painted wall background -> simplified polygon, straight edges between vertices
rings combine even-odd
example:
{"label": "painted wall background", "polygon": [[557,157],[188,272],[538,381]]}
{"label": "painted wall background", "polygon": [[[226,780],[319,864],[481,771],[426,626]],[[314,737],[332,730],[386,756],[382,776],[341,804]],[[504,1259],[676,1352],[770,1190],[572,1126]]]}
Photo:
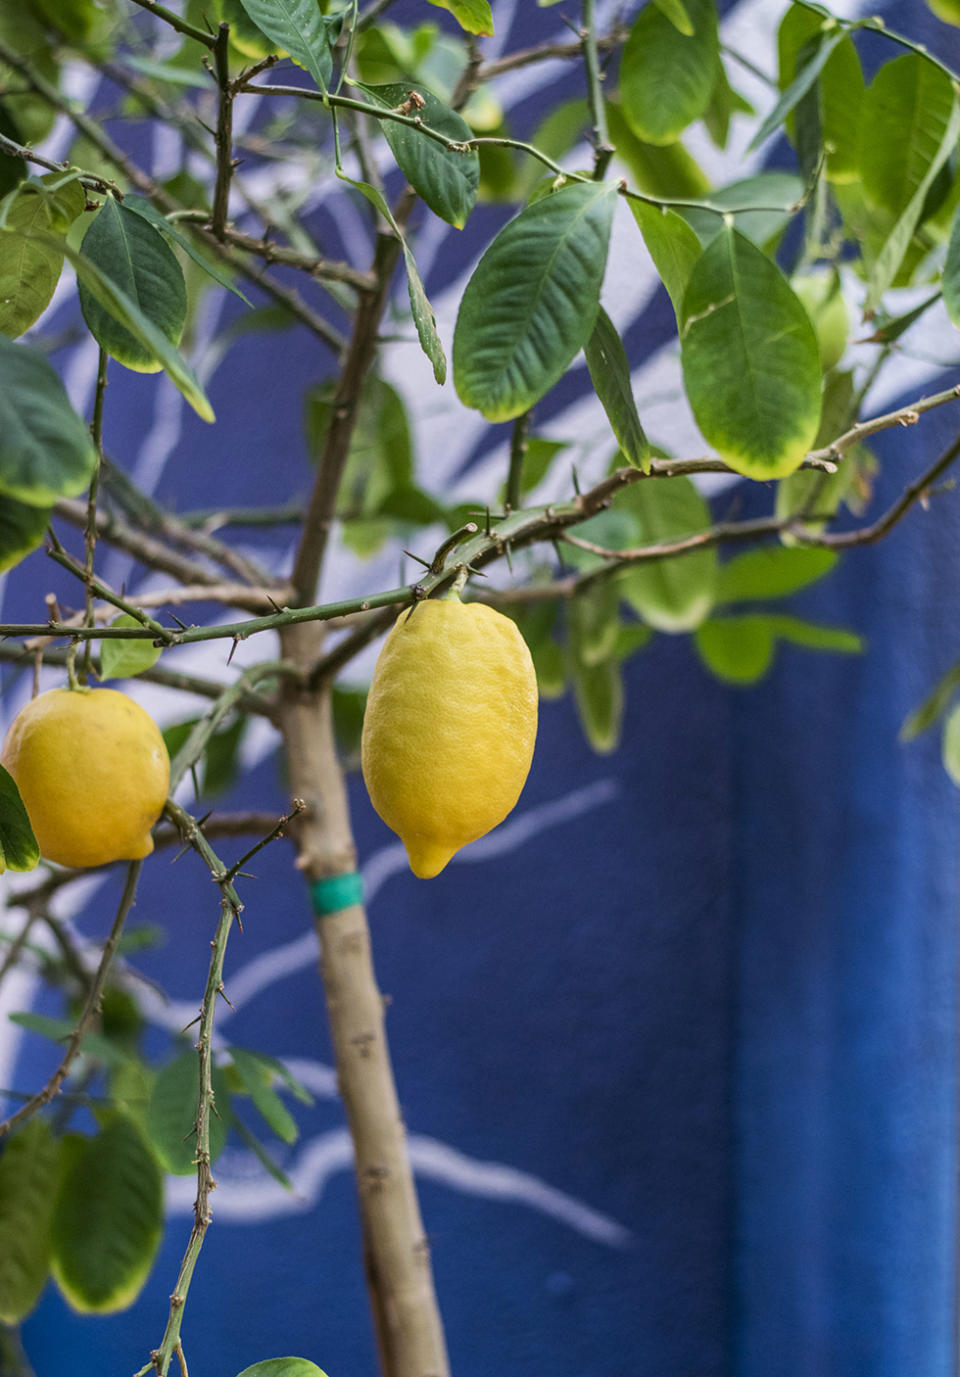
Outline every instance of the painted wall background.
{"label": "painted wall background", "polygon": [[[899,724],[960,652],[955,612],[960,512],[955,494],[917,511],[883,545],[848,555],[831,578],[796,601],[799,613],[861,630],[870,644],[864,658],[816,657],[787,646],[760,687],[736,692],[707,677],[685,639],[660,636],[630,666],[623,748],[600,758],[586,747],[569,700],[545,704],[532,778],[512,819],[426,885],[408,874],[400,846],[372,812],[358,778],[350,786],[381,987],[392,997],[389,1030],[457,1377],[946,1377],[955,1370],[957,794],[940,767],[935,738],[899,745]],[[309,1355],[333,1377],[374,1374],[346,1132],[336,1094],[306,901],[280,845],[264,852],[247,896],[246,932],[231,941],[221,1036],[283,1057],[317,1095],[283,1164],[298,1188],[287,1195],[242,1151],[230,1148],[218,1164],[213,1223],[189,1301],[184,1334],[192,1372],[224,1377],[279,1351]],[[182,508],[296,499],[309,489],[299,394],[327,366],[303,332],[221,343],[239,308],[224,292],[209,294],[194,354],[219,416],[215,431],[201,425],[166,382],[111,369],[107,446],[157,498]],[[150,1284],[131,1312],[104,1321],[75,1318],[50,1288],[24,1335],[38,1377],[133,1372],[159,1337],[192,1209],[192,1179],[170,1180],[168,1233]],[[681,392],[669,310],[629,219],[617,226],[603,301],[626,336],[649,435],[680,455],[701,450]],[[167,928],[167,944],[136,961],[175,1001],[147,1000],[157,1054],[196,1013],[213,913],[192,857],[148,866],[135,917]],[[420,471],[468,498],[505,470],[505,435],[437,389],[415,345],[391,353],[387,370],[414,417]],[[461,237],[428,217],[416,251],[445,341],[451,340],[465,243],[478,254],[505,216],[501,207],[480,207]],[[583,368],[537,411],[541,433],[574,436],[581,481],[602,473],[610,452]],[[920,359],[907,354],[872,411],[958,380],[960,339],[930,312]],[[39,987],[25,974],[0,992],[0,1085],[31,1085],[49,1070],[50,1049],[6,1022],[9,1011],[43,1005]],[[952,433],[951,412],[877,439],[884,472],[871,510],[879,511]],[[520,134],[557,91],[580,91],[567,66],[520,70],[496,87]],[[724,6],[724,41],[770,71],[779,4],[746,0]],[[244,742],[247,771],[230,805],[284,808],[284,787],[268,735],[254,728]],[[318,184],[313,210],[327,249],[363,266],[366,239],[351,203]],[[325,575],[324,600],[396,583],[397,551],[362,566],[341,547]],[[498,0],[493,51],[563,31],[557,11]],[[32,618],[57,573],[35,554],[0,587],[3,618]],[[117,878],[94,876],[65,916],[90,938],[105,932]],[[888,21],[958,57],[959,39],[915,0],[884,7]],[[89,410],[97,351],[86,341],[63,359],[74,405]],[[723,157],[694,133],[688,144],[718,181],[733,175],[748,134],[740,131]],[[135,696],[167,721],[191,714],[144,683]],[[155,129],[152,156],[172,171],[181,156],[173,134]],[[195,647],[182,662],[223,676],[223,649]],[[740,483],[723,494],[747,516],[770,498]],[[251,548],[283,570],[286,540],[251,537]],[[3,726],[29,689],[5,675]],[[132,573],[126,557],[110,554],[102,567],[114,585]],[[737,85],[762,109],[768,90],[740,69]],[[400,0],[400,20],[424,7]],[[234,662],[264,653],[247,643]]]}

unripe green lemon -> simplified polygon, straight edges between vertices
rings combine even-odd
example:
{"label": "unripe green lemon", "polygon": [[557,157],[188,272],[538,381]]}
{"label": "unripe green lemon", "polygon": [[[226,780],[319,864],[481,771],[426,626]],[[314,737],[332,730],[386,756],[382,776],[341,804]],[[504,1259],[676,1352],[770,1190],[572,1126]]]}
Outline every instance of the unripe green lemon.
{"label": "unripe green lemon", "polygon": [[439,874],[457,850],[487,833],[505,818],[517,802],[531,765],[537,725],[537,681],[530,653],[515,623],[489,606],[453,598],[425,601],[399,617],[387,638],[378,659],[366,707],[361,746],[363,776],[376,812],[403,840],[414,875],[425,879]]}
{"label": "unripe green lemon", "polygon": [[54,689],[31,700],[13,720],[0,752],[0,761],[16,781],[43,857],[70,867],[91,867],[117,860],[139,860],[154,850],[150,830],[162,811],[169,790],[170,764],[163,737],[151,717],[127,695],[112,689]]}

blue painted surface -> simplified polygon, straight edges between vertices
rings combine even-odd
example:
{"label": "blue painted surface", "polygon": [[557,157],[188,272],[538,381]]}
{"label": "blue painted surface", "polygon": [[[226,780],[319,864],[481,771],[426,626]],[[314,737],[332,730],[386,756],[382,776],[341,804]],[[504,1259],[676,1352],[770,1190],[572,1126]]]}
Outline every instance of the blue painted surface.
{"label": "blue painted surface", "polygon": [[[354,778],[350,797],[369,889],[378,979],[391,1000],[389,1029],[456,1377],[953,1377],[958,796],[939,766],[935,735],[898,745],[899,724],[960,652],[953,614],[960,508],[951,494],[918,511],[883,545],[850,554],[828,581],[795,601],[798,614],[863,631],[869,654],[856,660],[781,648],[771,677],[753,690],[725,690],[702,671],[686,639],[659,637],[629,667],[624,747],[603,759],[585,747],[569,700],[544,705],[536,761],[520,807],[503,832],[425,885],[390,860],[397,848]],[[244,1167],[235,1155],[217,1169],[223,1179],[183,1331],[193,1374],[224,1377],[277,1352],[303,1353],[336,1377],[373,1377],[375,1362],[366,1311],[352,1180],[341,1152],[343,1115],[335,1099],[319,1095],[314,1109],[296,1108],[302,1141],[277,1153],[308,1194],[299,1212],[230,1216]],[[288,499],[309,489],[299,396],[324,366],[299,330],[256,343],[241,339],[210,389],[221,418],[215,433],[184,411],[182,437],[162,471],[157,495],[180,507]],[[189,1231],[188,1193],[173,1185],[174,1209],[152,1281],[131,1311],[105,1320],[73,1317],[51,1287],[24,1331],[37,1377],[134,1372],[160,1336],[173,1277]],[[147,866],[135,918],[167,927],[167,945],[136,962],[188,1008],[196,1005],[216,911],[192,856],[171,868],[162,856]],[[224,1040],[330,1066],[332,1056],[310,950],[295,970],[219,1015]],[[281,844],[258,856],[243,933],[232,936],[225,979],[230,993],[265,952],[309,935],[308,905]],[[949,414],[876,441],[886,468],[869,515],[877,513],[951,434]],[[164,383],[114,371],[106,437],[118,454],[136,454]],[[4,589],[3,615],[35,616],[38,586],[70,588],[36,555]],[[231,793],[230,805],[283,808],[285,795],[275,759],[267,757]],[[662,293],[627,338],[640,349],[670,326]],[[48,1069],[49,1053],[29,1041],[21,1068],[25,1084]],[[83,932],[103,933],[110,907],[105,897],[79,919]],[[306,1166],[326,1151],[335,1162],[321,1190]],[[173,1053],[169,1032],[157,1026],[149,1037],[155,1055]],[[482,211],[467,232],[486,239],[497,212]],[[746,494],[745,516],[770,501],[762,487]]]}

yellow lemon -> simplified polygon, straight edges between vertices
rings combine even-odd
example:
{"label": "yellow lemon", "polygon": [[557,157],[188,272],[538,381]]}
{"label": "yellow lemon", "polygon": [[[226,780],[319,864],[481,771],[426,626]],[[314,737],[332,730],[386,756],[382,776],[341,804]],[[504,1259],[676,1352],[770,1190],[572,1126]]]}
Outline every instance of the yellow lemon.
{"label": "yellow lemon", "polygon": [[530,653],[515,623],[483,603],[463,603],[456,597],[427,601],[402,614],[388,635],[376,665],[365,714],[362,737],[362,770],[371,801],[381,817],[403,840],[413,873],[423,879],[438,874],[457,850],[487,833],[507,816],[516,803],[529,772],[537,728],[537,682]]}
{"label": "yellow lemon", "polygon": [[150,830],[162,811],[169,788],[169,759],[161,733],[151,717],[127,695],[111,689],[54,689],[33,699],[15,718],[3,743],[0,760],[17,784],[44,858],[70,867],[90,867],[121,859],[142,859],[154,849]]}

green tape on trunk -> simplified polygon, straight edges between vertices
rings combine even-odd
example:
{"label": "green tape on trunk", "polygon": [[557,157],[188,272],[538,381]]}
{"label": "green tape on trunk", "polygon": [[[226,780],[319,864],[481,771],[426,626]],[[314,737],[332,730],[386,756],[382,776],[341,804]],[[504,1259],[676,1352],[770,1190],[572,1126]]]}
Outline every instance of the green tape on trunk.
{"label": "green tape on trunk", "polygon": [[357,871],[334,876],[324,877],[311,883],[310,888],[311,899],[314,913],[319,916],[325,916],[363,902],[363,883],[360,875]]}

